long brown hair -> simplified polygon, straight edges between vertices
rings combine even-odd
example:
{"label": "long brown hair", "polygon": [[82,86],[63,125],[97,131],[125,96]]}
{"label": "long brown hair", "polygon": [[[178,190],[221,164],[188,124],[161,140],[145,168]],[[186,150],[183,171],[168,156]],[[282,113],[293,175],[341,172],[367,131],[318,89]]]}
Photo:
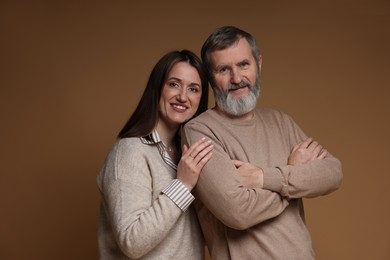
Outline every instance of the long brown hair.
{"label": "long brown hair", "polygon": [[175,64],[179,62],[186,62],[196,69],[198,72],[201,80],[202,90],[202,94],[198,109],[194,116],[194,117],[207,110],[208,102],[208,82],[206,74],[200,59],[192,52],[188,50],[183,50],[179,51],[173,51],[166,54],[157,62],[152,71],[143,94],[135,110],[119,133],[117,138],[148,136],[153,130],[157,123],[159,115],[159,102],[163,86],[167,76]]}

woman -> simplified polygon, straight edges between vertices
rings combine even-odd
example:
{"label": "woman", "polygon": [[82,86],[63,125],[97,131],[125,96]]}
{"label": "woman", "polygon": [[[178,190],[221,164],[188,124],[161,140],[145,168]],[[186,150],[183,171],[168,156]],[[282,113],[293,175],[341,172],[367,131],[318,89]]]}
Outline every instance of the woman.
{"label": "woman", "polygon": [[193,209],[189,206],[194,199],[190,192],[195,186],[202,168],[210,158],[213,146],[210,141],[203,138],[188,148],[185,144],[181,152],[179,132],[181,125],[207,109],[208,95],[208,82],[199,58],[193,53],[187,50],[170,52],[161,58],[152,70],[144,93],[136,109],[119,134],[118,139],[109,154],[104,165],[97,178],[97,182],[101,193],[102,203],[99,227],[99,250],[101,259],[203,259],[203,238]]}

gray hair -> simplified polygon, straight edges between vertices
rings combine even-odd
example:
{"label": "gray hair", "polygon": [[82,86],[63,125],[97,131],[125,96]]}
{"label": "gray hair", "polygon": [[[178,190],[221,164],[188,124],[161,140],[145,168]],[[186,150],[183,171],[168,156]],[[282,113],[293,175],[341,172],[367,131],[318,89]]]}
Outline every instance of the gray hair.
{"label": "gray hair", "polygon": [[225,49],[231,46],[242,38],[245,38],[250,45],[252,54],[258,66],[260,61],[260,51],[257,46],[255,38],[249,33],[233,26],[225,26],[216,29],[207,39],[204,43],[201,50],[201,55],[202,61],[206,69],[210,83],[214,90],[214,80],[212,71],[212,67],[210,55],[213,51]]}

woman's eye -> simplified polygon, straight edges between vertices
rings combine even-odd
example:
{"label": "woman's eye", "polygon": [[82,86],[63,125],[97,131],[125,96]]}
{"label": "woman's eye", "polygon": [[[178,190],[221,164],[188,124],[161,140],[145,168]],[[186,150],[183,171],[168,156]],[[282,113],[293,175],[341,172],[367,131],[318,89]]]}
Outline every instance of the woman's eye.
{"label": "woman's eye", "polygon": [[189,87],[189,91],[196,93],[199,92],[199,88],[195,87]]}
{"label": "woman's eye", "polygon": [[170,81],[169,86],[175,88],[179,86],[176,82],[171,82]]}

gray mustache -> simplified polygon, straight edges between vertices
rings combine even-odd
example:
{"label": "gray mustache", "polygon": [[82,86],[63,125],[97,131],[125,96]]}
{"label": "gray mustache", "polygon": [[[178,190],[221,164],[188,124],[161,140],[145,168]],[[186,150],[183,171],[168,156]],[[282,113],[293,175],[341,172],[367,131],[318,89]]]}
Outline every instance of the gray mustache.
{"label": "gray mustache", "polygon": [[236,84],[230,84],[230,85],[228,89],[229,90],[234,90],[245,87],[250,87],[250,84],[249,83],[245,81],[241,81],[240,83]]}

